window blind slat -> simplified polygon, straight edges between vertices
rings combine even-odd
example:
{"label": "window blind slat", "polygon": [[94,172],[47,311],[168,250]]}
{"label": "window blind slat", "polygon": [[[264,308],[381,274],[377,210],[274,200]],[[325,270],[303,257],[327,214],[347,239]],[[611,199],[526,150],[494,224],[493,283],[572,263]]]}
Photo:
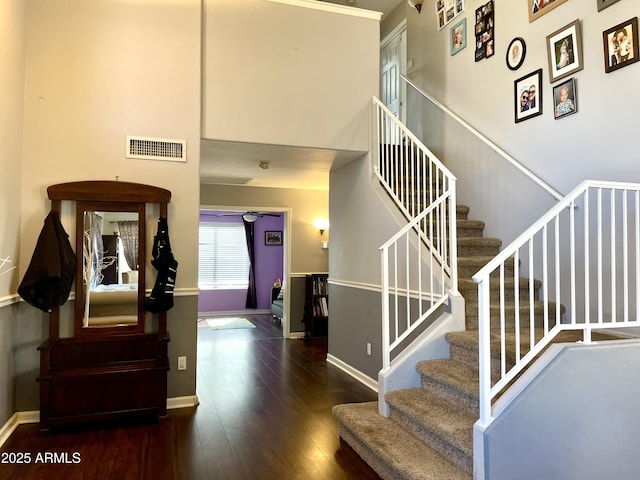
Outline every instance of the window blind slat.
{"label": "window blind slat", "polygon": [[199,288],[205,289],[220,288],[248,288],[249,259],[246,244],[244,226],[240,224],[228,223],[201,223],[199,231],[199,267],[198,280]]}

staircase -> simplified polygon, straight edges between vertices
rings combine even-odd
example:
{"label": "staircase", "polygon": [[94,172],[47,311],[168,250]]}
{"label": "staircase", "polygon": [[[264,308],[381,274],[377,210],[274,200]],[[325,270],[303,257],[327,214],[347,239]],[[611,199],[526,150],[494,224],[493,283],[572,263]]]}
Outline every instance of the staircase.
{"label": "staircase", "polygon": [[[421,387],[389,392],[385,398],[390,406],[390,419],[379,415],[376,403],[338,405],[332,409],[340,424],[340,435],[382,478],[440,480],[471,479],[473,464],[473,426],[478,418],[478,359],[477,304],[476,284],[470,278],[481,266],[498,253],[502,241],[483,237],[484,222],[468,219],[469,207],[458,206],[457,215],[459,291],[472,306],[466,309],[470,319],[466,331],[448,334],[447,339],[451,346],[451,355],[449,359],[424,361],[415,366],[421,378]],[[472,313],[473,304],[476,310],[475,317]]]}

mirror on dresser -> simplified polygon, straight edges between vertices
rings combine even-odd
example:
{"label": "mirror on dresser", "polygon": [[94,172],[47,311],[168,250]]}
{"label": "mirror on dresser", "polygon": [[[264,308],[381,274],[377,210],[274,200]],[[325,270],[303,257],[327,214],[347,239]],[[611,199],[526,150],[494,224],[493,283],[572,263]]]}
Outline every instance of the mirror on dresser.
{"label": "mirror on dresser", "polygon": [[146,259],[145,250],[145,211],[144,204],[134,203],[77,202],[76,211],[77,222],[76,243],[76,300],[75,325],[76,332],[81,334],[96,333],[94,329],[133,329],[143,331],[144,327],[144,268]]}

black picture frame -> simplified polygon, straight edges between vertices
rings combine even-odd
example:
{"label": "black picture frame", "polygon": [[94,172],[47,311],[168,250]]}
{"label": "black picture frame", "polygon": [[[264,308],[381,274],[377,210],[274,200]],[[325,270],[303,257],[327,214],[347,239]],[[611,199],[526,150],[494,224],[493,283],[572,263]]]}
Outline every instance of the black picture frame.
{"label": "black picture frame", "polygon": [[[543,109],[542,69],[538,69],[514,81],[514,116],[515,124],[543,114]],[[533,105],[529,105],[529,93],[535,88],[535,101]],[[527,105],[523,103],[525,91],[526,95]]]}
{"label": "black picture frame", "polygon": [[507,49],[505,61],[508,68],[513,71],[517,70],[521,67],[524,62],[526,55],[526,44],[523,38],[519,37],[515,37],[510,43]]}
{"label": "black picture frame", "polygon": [[[638,20],[636,16],[628,20],[608,29],[603,32],[603,40],[604,56],[605,72],[609,73],[627,66],[638,61],[640,57],[639,53],[638,38]],[[627,50],[624,46],[627,42],[629,35],[631,38],[632,46],[631,50]],[[626,36],[622,35],[626,32]]]}
{"label": "black picture frame", "polygon": [[571,78],[553,87],[554,119],[558,120],[574,113],[578,112],[578,103],[576,82],[575,78]]}
{"label": "black picture frame", "polygon": [[282,244],[282,231],[265,231],[265,245],[268,246],[281,246]]}
{"label": "black picture frame", "polygon": [[475,11],[475,39],[476,43],[475,56],[475,61],[477,62],[494,55],[495,51],[494,20],[494,1],[492,0],[479,7]]}

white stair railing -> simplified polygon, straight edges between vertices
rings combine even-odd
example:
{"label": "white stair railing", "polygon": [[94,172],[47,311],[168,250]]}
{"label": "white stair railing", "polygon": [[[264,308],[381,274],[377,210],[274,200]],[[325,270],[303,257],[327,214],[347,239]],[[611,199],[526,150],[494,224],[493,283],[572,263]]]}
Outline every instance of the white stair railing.
{"label": "white stair railing", "polygon": [[640,326],[640,184],[584,181],[472,277],[478,283],[480,399],[480,425],[488,425],[492,420],[492,400],[563,330],[582,330],[584,343],[590,343],[593,330]]}
{"label": "white stair railing", "polygon": [[377,98],[373,99],[375,120],[374,139],[374,174],[409,222],[395,235],[380,248],[382,261],[382,371],[389,369],[392,354],[414,331],[418,330],[430,315],[448,301],[449,290],[457,293],[456,193],[456,179],[428,148],[397,119]]}

